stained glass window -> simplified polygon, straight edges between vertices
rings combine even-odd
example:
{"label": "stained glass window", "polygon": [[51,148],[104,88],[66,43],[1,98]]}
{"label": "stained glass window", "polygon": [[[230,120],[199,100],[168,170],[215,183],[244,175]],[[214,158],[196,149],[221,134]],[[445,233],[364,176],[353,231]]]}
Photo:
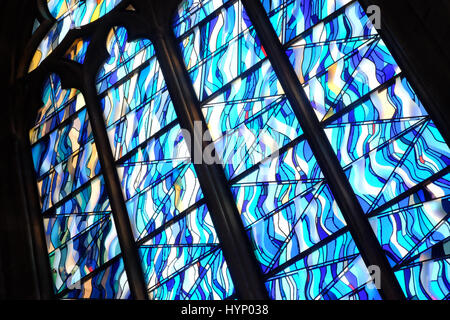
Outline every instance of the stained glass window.
{"label": "stained glass window", "polygon": [[227,272],[227,266],[222,254],[209,211],[203,200],[203,195],[191,158],[187,143],[184,138],[157,59],[154,55],[153,45],[147,40],[128,41],[126,29],[118,27],[111,30],[107,40],[107,48],[111,56],[100,70],[97,77],[97,85],[112,150],[117,162],[117,170],[122,184],[122,188],[135,239],[137,241],[143,269],[151,299],[224,299],[233,294],[233,284]]}
{"label": "stained glass window", "polygon": [[[46,241],[53,279],[55,293],[59,296],[86,298],[127,298],[130,294],[126,275],[123,268],[121,253],[108,196],[106,192],[101,167],[98,160],[96,145],[93,138],[83,96],[79,91],[74,89],[68,90],[62,89],[60,78],[53,73],[43,85],[43,99],[44,105],[39,111],[37,124],[30,132],[30,139],[32,143],[32,152],[38,183]],[[90,275],[101,267],[111,265],[103,274]]]}
{"label": "stained glass window", "polygon": [[[140,26],[145,11],[132,8],[133,1],[107,0],[101,1],[49,0],[46,5],[54,20],[29,64],[29,76],[40,75],[42,105],[29,135],[55,296],[59,298],[129,299],[137,296],[129,268],[129,251],[135,251],[148,298],[158,300],[194,300],[239,298],[243,289],[234,277],[235,267],[259,274],[265,296],[278,300],[381,300],[384,294],[373,282],[371,267],[353,232],[355,221],[349,218],[320,158],[336,157],[336,169],[343,173],[363,213],[362,218],[370,226],[389,265],[406,299],[449,299],[450,291],[449,278],[450,150],[410,81],[357,0],[263,0],[251,4],[246,0],[184,0],[177,6],[171,25],[163,26],[178,52],[169,55],[151,42],[159,29]],[[234,201],[230,205],[239,214],[237,227],[247,236],[249,252],[256,266],[231,265],[221,225],[215,221],[222,214],[203,193],[207,189],[199,169],[209,172],[211,164],[193,162],[192,138],[184,125],[197,110],[207,126],[210,146],[223,174],[222,182]],[[270,35],[260,32],[252,15],[262,12],[294,78],[319,123],[318,129],[328,140],[330,153],[316,149],[299,114],[298,105],[265,44]],[[80,78],[78,88],[65,88],[62,76],[51,66],[69,62],[81,74],[95,79],[88,91]],[[133,245],[121,248],[122,235],[115,203],[122,203]],[[188,83],[180,89],[187,97],[192,90],[193,101],[185,114],[177,104],[184,100],[172,88],[174,79]],[[95,70],[87,69],[92,47],[104,49],[106,57]],[[184,75],[169,69],[164,54],[183,67]],[[93,115],[93,110],[101,114],[100,125]],[[68,34],[72,28],[83,32]],[[113,179],[119,183],[114,193]],[[130,18],[140,22],[126,23]]]}
{"label": "stained glass window", "polygon": [[[268,59],[263,54],[252,68],[230,75],[228,82],[224,76],[217,80],[206,74],[199,81],[193,77],[193,86],[201,88],[211,82],[221,88],[219,93],[212,93],[206,102],[202,103],[202,109],[218,154],[221,160],[245,228],[249,235],[256,257],[267,280],[266,285],[272,299],[314,299],[323,296],[337,299],[363,290],[369,278],[367,268],[358,256],[358,252],[350,235],[345,233],[346,223],[309,146],[290,104]],[[240,8],[240,13],[245,19],[245,26],[252,31],[252,26],[240,1],[231,1],[221,9],[216,9],[221,19],[232,22],[237,9],[230,11],[225,8]],[[196,44],[195,38],[183,35],[179,39],[184,55],[192,58],[186,62],[186,67],[194,69],[204,62],[193,59],[189,49]],[[234,29],[224,29],[219,31],[211,30],[208,36],[211,47],[222,40],[213,38],[217,33],[221,37],[234,36]],[[253,38],[243,38],[242,48],[248,46],[264,53],[263,46]],[[223,61],[235,58],[235,53],[229,52],[224,54]],[[304,259],[308,263],[291,266],[295,260]],[[316,282],[313,277],[304,276],[310,273],[324,280]],[[222,70],[220,63],[212,60],[213,67]],[[203,97],[200,91],[196,90],[200,101]],[[366,293],[372,297],[378,297],[376,293]],[[215,19],[206,15],[205,20]],[[203,27],[193,26],[193,30]],[[196,21],[199,26],[203,21]],[[315,283],[311,288],[309,282]]]}
{"label": "stained glass window", "polygon": [[[387,47],[372,25],[363,9],[357,1],[287,1],[281,6],[273,6],[274,1],[263,3],[283,44],[287,54],[318,118],[321,122],[336,155],[391,264],[407,298],[412,299],[443,299],[449,295],[446,254],[438,255],[431,259],[425,259],[427,250],[440,246],[449,236],[448,208],[446,199],[449,195],[446,174],[450,160],[450,150],[410,84]],[[290,28],[290,6],[303,7],[302,21],[294,31]],[[328,2],[322,8],[336,12],[324,14],[314,6],[320,2]]]}

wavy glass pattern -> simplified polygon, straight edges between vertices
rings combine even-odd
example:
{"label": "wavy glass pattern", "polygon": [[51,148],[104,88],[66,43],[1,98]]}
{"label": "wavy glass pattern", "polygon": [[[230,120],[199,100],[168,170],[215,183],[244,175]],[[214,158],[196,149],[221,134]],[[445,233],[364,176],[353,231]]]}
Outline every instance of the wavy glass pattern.
{"label": "wavy glass pattern", "polygon": [[401,269],[396,274],[403,288],[409,299],[414,300],[448,300],[450,296],[449,268],[450,264],[450,259],[443,259],[422,262],[418,262]]}
{"label": "wavy glass pattern", "polygon": [[[102,93],[122,79],[134,70],[139,71],[141,66],[147,68],[147,72],[151,71],[152,74],[157,77],[159,73],[154,70],[158,65],[156,58],[150,59],[155,55],[153,46],[149,40],[143,39],[128,42],[128,35],[125,28],[113,27],[109,33],[107,40],[106,46],[109,56],[96,75],[97,83],[97,92]],[[153,78],[155,84],[159,82]]]}
{"label": "wavy glass pattern", "polygon": [[450,292],[448,273],[448,259],[450,252],[450,175],[446,174],[442,177],[425,184],[416,192],[396,202],[384,210],[379,210],[373,213],[370,219],[373,226],[391,264],[396,272],[397,277],[408,299],[421,300],[431,299],[435,300],[448,299]]}
{"label": "wavy glass pattern", "polygon": [[[346,224],[325,181],[321,177],[320,168],[309,168],[308,164],[317,165],[307,144],[302,142],[278,158],[261,164],[255,173],[234,184],[232,189],[237,201],[237,205],[243,218],[244,224],[248,230],[255,249],[256,255],[265,273],[289,261],[308,249],[315,245],[321,246],[322,241],[344,228]],[[309,157],[309,163],[301,167],[302,160]],[[307,174],[319,174],[319,180]],[[279,177],[283,171],[287,173],[287,177]],[[271,172],[279,173],[274,176]],[[304,175],[300,179],[298,175]]]}
{"label": "wavy glass pattern", "polygon": [[320,23],[341,8],[353,0],[261,0],[261,1],[280,40],[283,44],[288,42],[312,27]]}
{"label": "wavy glass pattern", "polygon": [[380,299],[378,292],[373,284],[367,270],[349,233],[344,233],[320,248],[307,255],[301,257],[296,263],[273,275],[268,280],[266,285],[271,295],[274,299],[285,300],[325,300],[350,299],[365,299],[376,300]]}
{"label": "wavy glass pattern", "polygon": [[67,50],[66,55],[65,57],[70,60],[83,64],[86,56],[87,49],[90,43],[90,39],[88,38],[79,38],[74,41],[74,42],[71,47]]}
{"label": "wavy glass pattern", "polygon": [[[232,294],[234,289],[227,271],[226,264],[220,250],[218,250],[219,243],[206,205],[187,213],[185,218],[171,225],[161,233],[141,246],[140,253],[144,263],[145,275],[147,279],[151,298],[160,299],[174,299],[178,300],[193,299],[209,300],[216,299],[222,299]],[[212,278],[216,281],[211,281],[207,278]]]}
{"label": "wavy glass pattern", "polygon": [[230,0],[186,0],[181,2],[175,15],[174,22],[174,30],[177,37],[181,36],[185,33],[225,4]]}
{"label": "wavy glass pattern", "polygon": [[[201,15],[195,19],[195,24],[191,21],[183,21],[185,30],[183,34],[176,28],[177,35],[182,35],[179,40],[185,63],[194,86],[194,90],[200,100],[204,100],[264,58],[266,53],[261,48],[259,40],[240,1],[232,1],[227,3],[208,16]],[[202,8],[215,4],[215,0],[205,5],[197,4]],[[209,10],[197,9],[206,14]]]}
{"label": "wavy glass pattern", "polygon": [[[106,264],[120,256],[121,252],[102,175],[86,109],[82,95],[74,90],[63,90],[58,76],[52,74],[44,84],[43,93],[43,106],[38,113],[37,125],[30,132],[32,151],[43,215],[43,222],[55,292],[59,297],[89,296],[87,287],[93,296],[128,298],[127,279],[125,274],[120,275],[122,284],[101,288],[102,282],[94,284],[98,271],[103,269]],[[89,276],[95,271],[94,278]]]}
{"label": "wavy glass pattern", "polygon": [[300,136],[302,131],[289,103],[286,99],[276,76],[268,60],[266,60],[257,70],[247,76],[238,79],[225,88],[224,92],[216,96],[206,104],[201,107],[211,133],[211,137],[214,142],[215,149],[224,167],[227,178],[231,179],[236,177]]}
{"label": "wavy glass pattern", "polygon": [[130,299],[130,291],[124,267],[123,260],[119,259],[118,261],[113,263],[113,264],[91,278],[90,278],[76,289],[72,290],[62,298],[66,299]]}
{"label": "wavy glass pattern", "polygon": [[[332,1],[326,9],[335,12],[327,17],[313,7],[321,1],[292,1],[291,5],[301,10],[296,30],[290,25],[288,4],[277,5],[278,1],[262,1],[283,44],[290,61],[317,116],[322,123],[326,134],[337,157],[390,262],[394,269],[407,297],[411,299],[443,299],[447,293],[446,262],[439,257],[422,265],[412,263],[411,258],[449,239],[447,199],[450,195],[444,175],[448,170],[450,162],[450,150],[411,86],[384,42],[377,33],[363,9],[357,1]],[[409,192],[419,187],[419,192]]]}
{"label": "wavy glass pattern", "polygon": [[106,43],[110,56],[97,75],[97,89],[101,99],[101,105],[112,150],[117,162],[117,168],[134,236],[137,242],[149,295],[153,299],[225,299],[235,292],[203,195],[191,158],[189,147],[190,141],[186,141],[181,129],[151,42],[144,39],[129,42],[126,28],[116,27],[111,30]]}

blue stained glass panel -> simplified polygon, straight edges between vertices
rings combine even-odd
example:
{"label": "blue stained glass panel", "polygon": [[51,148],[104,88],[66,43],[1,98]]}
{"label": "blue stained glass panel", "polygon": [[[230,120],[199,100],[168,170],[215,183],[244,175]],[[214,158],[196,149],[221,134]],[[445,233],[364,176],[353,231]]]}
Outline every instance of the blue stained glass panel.
{"label": "blue stained glass panel", "polygon": [[42,89],[42,97],[43,105],[38,111],[38,116],[36,120],[36,125],[39,125],[43,123],[43,121],[47,121],[54,116],[64,108],[69,106],[70,104],[74,104],[77,110],[84,106],[84,99],[77,89],[63,89],[62,86],[60,77],[56,74],[53,73],[46,79]]}
{"label": "blue stained glass panel", "polygon": [[439,259],[439,260],[420,262],[409,266],[396,272],[397,277],[407,298],[411,300],[448,300],[450,293],[450,283],[449,274],[450,263],[449,259]]}
{"label": "blue stained glass panel", "polygon": [[223,299],[231,295],[234,289],[217,238],[194,167],[191,162],[190,145],[190,137],[181,128],[150,40],[141,39],[129,42],[126,28],[113,28],[108,37],[107,45],[110,55],[97,75],[97,91],[102,98],[101,104],[113,153],[116,160],[117,169],[134,237],[137,243],[150,296],[154,299],[195,299],[201,297],[208,299]]}
{"label": "blue stained glass panel", "polygon": [[[226,270],[226,264],[218,247],[218,240],[207,207],[204,205],[188,213],[185,217],[171,225],[148,241],[139,248],[150,296],[155,299],[223,299],[230,295],[233,288]],[[211,277],[216,280],[212,281]]]}
{"label": "blue stained glass panel", "polygon": [[329,189],[326,185],[319,184],[304,194],[296,197],[278,211],[253,224],[249,231],[257,258],[260,262],[265,273],[276,267],[291,260],[301,253],[324,240],[345,226],[345,222],[339,210]]}
{"label": "blue stained glass panel", "polygon": [[112,125],[108,129],[108,133],[115,158],[119,159],[143,144],[145,144],[149,139],[176,119],[176,115],[171,101],[168,97],[168,91],[163,91],[158,93],[149,101],[124,115],[120,120]]}
{"label": "blue stained glass panel", "polygon": [[375,39],[361,46],[355,54],[339,60],[328,68],[325,72],[316,76],[304,84],[304,89],[319,119],[323,121],[330,117],[333,114],[354,103],[367,94],[378,88],[379,86],[392,78],[401,71],[386,48],[384,43],[380,40]]}
{"label": "blue stained glass panel", "polygon": [[157,300],[223,300],[231,296],[234,292],[234,286],[230,279],[231,279],[225,260],[220,250],[219,249],[207,256],[180,273],[164,282],[159,286],[149,292],[150,298]]}
{"label": "blue stained glass panel", "polygon": [[280,88],[280,84],[268,60],[253,72],[230,83],[225,92],[218,95],[208,103],[202,106],[202,108],[217,155],[224,167],[227,178],[231,179],[244,172],[274,153],[284,146],[300,136],[303,132],[289,103],[284,97],[284,93]]}
{"label": "blue stained glass panel", "polygon": [[175,15],[173,22],[175,34],[178,38],[191,29],[210,15],[225,4],[232,1],[226,0],[187,0],[181,2]]}
{"label": "blue stained glass panel", "polygon": [[156,59],[149,61],[155,54],[153,46],[149,40],[143,39],[128,41],[128,34],[125,28],[121,27],[115,27],[111,29],[106,41],[106,45],[109,56],[97,74],[97,89],[99,93],[104,91],[129,74],[138,68],[142,68],[149,64],[153,65],[146,69],[152,70],[152,74],[155,74],[155,70],[158,66]]}
{"label": "blue stained glass panel", "polygon": [[349,3],[353,0],[261,0],[261,1],[280,40],[283,44],[288,42],[319,23],[323,20]]}
{"label": "blue stained glass panel", "polygon": [[266,57],[261,47],[260,42],[254,30],[240,1],[235,1],[223,7],[203,22],[195,27],[179,40],[182,53],[198,98],[203,101],[244,72]]}
{"label": "blue stained glass panel", "polygon": [[[49,108],[52,104],[51,100],[45,101],[46,105],[39,111],[39,118],[38,122],[30,131],[30,141],[33,145],[39,140],[54,130],[64,122],[68,120],[74,114],[79,111],[83,108],[85,104],[83,96],[80,94],[75,94],[77,95],[63,106],[59,108],[55,111],[53,107]],[[45,95],[49,94],[50,87],[47,87],[48,91],[44,91]],[[45,99],[50,99],[50,96],[45,96]]]}
{"label": "blue stained glass panel", "polygon": [[[436,279],[439,275],[445,268],[445,261],[437,261],[449,255],[450,251],[448,244],[450,237],[449,214],[450,210],[449,199],[449,174],[426,184],[416,192],[402,199],[387,209],[375,215],[370,219],[380,242],[389,260],[396,271],[397,276],[408,298],[415,299],[437,299],[442,292],[447,290],[441,280]],[[432,281],[437,281],[441,284],[433,285]],[[435,289],[437,290],[435,294],[430,294]],[[444,283],[447,276],[443,275]],[[441,265],[444,269],[440,269]]]}
{"label": "blue stained glass panel", "polygon": [[428,115],[422,104],[413,90],[409,82],[403,76],[399,76],[394,79],[394,83],[385,88],[377,90],[356,103],[354,108],[345,109],[346,112],[333,121],[332,125],[373,121],[386,121],[391,120],[395,121],[406,120],[410,118],[423,118]]}
{"label": "blue stained glass panel", "polygon": [[410,207],[406,207],[399,209],[391,209],[371,218],[371,222],[382,246],[393,263],[398,264],[405,260],[412,254],[417,254],[450,237],[450,227],[449,222],[450,206],[449,197],[425,202]]}
{"label": "blue stained glass panel", "polygon": [[127,206],[136,240],[141,238],[172,219],[177,215],[192,206],[203,198],[203,194],[196,176],[196,174],[192,167],[188,165],[181,165],[159,182],[152,185],[142,191],[127,201]]}
{"label": "blue stained glass panel", "polygon": [[59,163],[61,163],[85,145],[92,139],[92,134],[87,115],[86,109],[82,109],[76,116],[72,117],[70,122],[65,125],[60,125],[60,127],[52,132],[32,146],[32,150],[35,169],[39,173],[38,176],[42,176]]}
{"label": "blue stained glass panel", "polygon": [[377,34],[375,29],[357,2],[345,8],[345,12],[328,22],[321,22],[303,34],[299,39],[292,43],[286,51],[287,55],[289,56],[299,78],[302,83],[309,80],[316,75],[320,73],[341,59],[356,52],[357,49],[370,40],[375,38]]}
{"label": "blue stained glass panel", "polygon": [[343,228],[346,224],[335,201],[333,196],[323,179],[321,171],[306,141],[301,141],[295,146],[279,156],[265,160],[248,174],[232,186],[232,191],[243,222],[247,230],[263,272],[268,272],[272,269],[288,262],[307,249],[315,245],[319,245],[324,240]]}
{"label": "blue stained glass panel", "polygon": [[343,300],[352,297],[352,299],[377,300],[381,300],[381,298],[375,284],[373,282],[361,256],[359,256],[349,264],[321,293],[316,299],[325,300]]}
{"label": "blue stained glass panel", "polygon": [[375,121],[371,121],[356,123],[350,123],[339,125],[329,125],[325,130],[334,150],[335,151],[342,166],[345,167],[376,149],[381,147],[398,138],[415,127],[423,123],[423,118],[415,118],[398,121],[387,121],[381,122]]}
{"label": "blue stained glass panel", "polygon": [[[450,164],[449,157],[449,150],[432,122],[425,122],[408,131],[398,139],[358,160],[348,168],[348,177],[365,211],[370,211],[392,199],[436,173],[444,169]],[[363,180],[359,179],[362,174],[366,178]]]}
{"label": "blue stained glass panel", "polygon": [[297,120],[289,104],[286,100],[282,100],[257,116],[241,125],[215,141],[215,148],[222,160],[227,177],[231,178],[243,172],[272,154],[276,152],[282,147],[299,136],[302,132]]}
{"label": "blue stained glass panel", "polygon": [[272,299],[283,300],[304,300],[327,299],[343,299],[348,295],[353,295],[358,293],[361,289],[365,289],[369,297],[375,299],[379,298],[376,288],[373,286],[366,287],[367,283],[371,282],[371,278],[365,265],[358,253],[358,251],[351,237],[348,233],[344,233],[296,262],[283,270],[270,277],[266,283],[266,286]]}
{"label": "blue stained glass panel", "polygon": [[323,176],[314,156],[308,144],[304,140],[278,157],[267,159],[257,166],[256,170],[239,180],[232,187],[232,191],[235,197],[237,206],[244,224],[247,227],[253,224],[259,220],[285,206],[298,196],[310,193],[321,185],[323,181]]}
{"label": "blue stained glass panel", "polygon": [[102,213],[111,211],[110,206],[109,199],[106,192],[106,188],[103,176],[98,177],[93,179],[70,197],[66,199],[60,204],[55,207],[55,215],[61,215],[78,214],[80,215],[92,213]]}
{"label": "blue stained glass panel", "polygon": [[[123,83],[108,90],[105,94],[102,103],[108,126],[117,121],[120,116],[122,116],[141,105],[150,99],[165,86],[163,79],[158,79],[160,72],[158,62],[154,58],[149,61],[148,66],[133,75]],[[118,80],[114,79],[114,83]]]}
{"label": "blue stained glass panel", "polygon": [[69,157],[67,161],[62,162],[57,165],[38,181],[38,188],[41,199],[42,210],[45,211],[57,203],[61,201],[72,192],[79,188],[100,173],[100,165],[95,145],[91,142]]}
{"label": "blue stained glass panel", "polygon": [[59,292],[68,287],[72,287],[84,277],[111,259],[120,254],[120,249],[114,225],[110,215],[106,215],[105,218],[68,240],[49,254],[50,263],[53,273],[53,279],[56,291]]}

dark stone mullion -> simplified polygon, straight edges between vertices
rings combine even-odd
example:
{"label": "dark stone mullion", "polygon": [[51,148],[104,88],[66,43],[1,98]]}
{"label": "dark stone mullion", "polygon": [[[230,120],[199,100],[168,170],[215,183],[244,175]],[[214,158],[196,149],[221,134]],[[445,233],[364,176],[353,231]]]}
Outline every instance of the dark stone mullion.
{"label": "dark stone mullion", "polygon": [[134,298],[138,300],[149,300],[146,284],[137,246],[134,237],[121,185],[116,166],[116,162],[112,151],[102,110],[97,93],[95,77],[100,67],[104,62],[108,55],[105,45],[107,35],[111,26],[105,23],[99,27],[91,42],[87,52],[85,62],[79,74],[73,74],[76,78],[81,79],[80,88],[84,97],[91,127],[104,180],[111,207],[126,272],[131,293]]}

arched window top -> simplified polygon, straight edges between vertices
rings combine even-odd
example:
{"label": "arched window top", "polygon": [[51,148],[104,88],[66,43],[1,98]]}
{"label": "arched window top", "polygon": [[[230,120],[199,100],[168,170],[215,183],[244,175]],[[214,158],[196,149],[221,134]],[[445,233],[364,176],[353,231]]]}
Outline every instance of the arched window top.
{"label": "arched window top", "polygon": [[79,28],[101,18],[117,6],[123,0],[88,0],[84,1],[74,0],[48,0],[47,4],[50,12],[56,21],[47,34],[42,40],[37,49],[33,57],[29,67],[28,72],[35,70],[56,48],[64,39],[68,32],[72,29]]}
{"label": "arched window top", "polygon": [[110,55],[120,56],[119,62],[123,62],[127,60],[135,55],[140,51],[148,48],[150,57],[154,55],[154,51],[153,46],[150,40],[142,38],[140,39],[130,41],[128,38],[128,33],[125,27],[118,26],[111,29],[108,35],[106,42],[106,46],[108,51]]}

